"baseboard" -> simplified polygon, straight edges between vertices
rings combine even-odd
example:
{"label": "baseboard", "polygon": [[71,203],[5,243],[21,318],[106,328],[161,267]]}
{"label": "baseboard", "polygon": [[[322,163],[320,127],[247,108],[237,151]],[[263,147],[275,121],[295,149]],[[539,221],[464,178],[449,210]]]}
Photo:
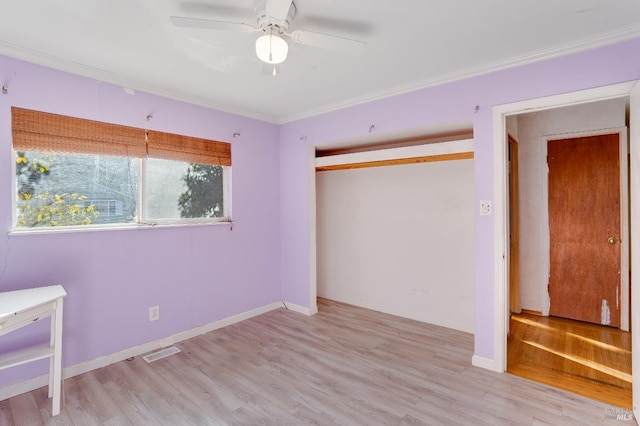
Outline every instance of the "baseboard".
{"label": "baseboard", "polygon": [[377,303],[369,301],[365,301],[351,300],[319,294],[318,297],[372,310],[413,320],[433,325],[447,328],[471,334],[474,334],[474,325],[445,319],[428,315],[424,313],[409,312],[391,308],[381,303]]}
{"label": "baseboard", "polygon": [[472,365],[485,369],[493,371],[503,373],[502,369],[498,368],[494,359],[485,358],[474,354],[472,358]]}
{"label": "baseboard", "polygon": [[310,309],[310,315],[314,315],[318,313],[318,308],[317,304],[314,304]]}
{"label": "baseboard", "polygon": [[535,310],[521,309],[521,312],[519,313],[525,314],[539,316],[543,316],[542,312],[540,311]]}
{"label": "baseboard", "polygon": [[23,394],[48,385],[48,374],[39,376],[19,382],[0,388],[0,401],[19,395]]}
{"label": "baseboard", "polygon": [[290,302],[282,301],[282,306],[286,308],[295,312],[303,314],[308,316],[315,315],[318,311],[317,305],[312,306],[314,307],[309,308],[298,305]]}
{"label": "baseboard", "polygon": [[[118,362],[156,350],[206,333],[277,309],[283,308],[283,303],[276,302],[258,308],[235,315],[166,337],[88,361],[67,367],[63,369],[63,378],[73,377]],[[0,388],[0,401],[43,387],[48,385],[48,374],[35,377]],[[288,303],[287,308],[293,311],[309,315],[309,309]]]}

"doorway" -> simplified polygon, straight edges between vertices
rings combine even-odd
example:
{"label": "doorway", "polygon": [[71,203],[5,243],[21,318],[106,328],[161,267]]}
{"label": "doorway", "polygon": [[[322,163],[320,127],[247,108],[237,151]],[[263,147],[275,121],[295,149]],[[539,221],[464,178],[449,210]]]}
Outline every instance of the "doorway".
{"label": "doorway", "polygon": [[[511,238],[509,256],[510,297],[519,295],[519,305],[525,312],[545,316],[554,315],[629,329],[629,298],[628,273],[620,273],[629,270],[628,207],[626,101],[621,98],[510,116],[506,121],[510,128],[509,147],[517,140],[519,159],[510,158],[509,186],[514,187],[513,164],[517,163],[517,190],[509,189],[509,230]],[[597,282],[606,281],[609,291],[597,298],[590,295],[594,288],[587,279]],[[599,143],[608,147],[608,163],[602,163],[604,153],[594,150]],[[589,297],[590,316],[580,316]],[[604,186],[601,190],[593,191],[597,185]],[[580,283],[571,290],[570,283]],[[605,237],[588,233],[605,233]],[[613,258],[602,259],[604,253]],[[603,272],[603,265],[611,268]],[[595,225],[602,220],[607,223]],[[519,259],[517,267],[512,264]],[[604,312],[606,321],[601,321]],[[615,244],[608,243],[610,237]]]}
{"label": "doorway", "polygon": [[[496,253],[503,252],[508,255],[509,239],[508,183],[507,156],[507,134],[511,135],[511,130],[507,124],[507,118],[530,111],[544,111],[568,105],[584,105],[591,102],[628,96],[632,91],[633,84],[613,86],[531,101],[494,108],[494,126],[496,137],[494,144],[496,159],[500,158],[505,167],[504,171],[496,170],[496,182]],[[496,338],[496,369],[503,372],[506,367],[506,332],[510,313],[509,268],[510,257],[506,256],[501,259],[496,259],[496,302],[500,308],[496,313],[496,329],[502,331]],[[549,314],[548,288],[540,286],[539,291],[522,296],[523,300],[527,297],[537,298],[538,304],[534,310],[538,317]],[[537,278],[549,273],[550,265],[538,263],[537,267],[540,271]],[[531,209],[521,205],[520,209],[525,211],[524,217],[532,211],[539,215],[544,209],[539,207]],[[540,235],[548,234],[549,220],[545,223],[539,221]],[[521,185],[531,185],[531,179],[525,178],[520,174]],[[522,276],[531,278],[526,265],[522,266]],[[522,226],[520,234],[526,234],[526,226]],[[545,251],[538,245],[538,256]],[[527,304],[523,303],[523,311],[527,311]],[[600,309],[598,321],[600,324],[602,315]],[[632,181],[640,177],[632,174]],[[502,203],[504,215],[501,214],[500,203]],[[520,252],[521,259],[528,254]],[[546,251],[548,253],[550,242],[547,242]],[[628,270],[628,263],[625,270],[624,264],[621,271]],[[634,352],[634,363],[638,357]],[[636,291],[633,298],[637,298]],[[546,139],[543,144],[546,148]]]}

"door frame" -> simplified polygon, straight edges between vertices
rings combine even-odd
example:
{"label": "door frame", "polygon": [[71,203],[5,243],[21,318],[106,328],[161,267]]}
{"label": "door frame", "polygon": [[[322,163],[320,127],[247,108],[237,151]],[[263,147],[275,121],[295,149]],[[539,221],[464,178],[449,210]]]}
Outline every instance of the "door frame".
{"label": "door frame", "polygon": [[[545,135],[541,136],[539,141],[541,145],[539,162],[544,166],[547,161],[547,143],[554,140],[567,139],[614,134],[618,134],[619,142],[620,197],[620,240],[621,246],[620,273],[620,330],[629,331],[629,217],[628,167],[627,155],[628,151],[627,127],[614,127],[616,128],[600,129],[592,131],[582,131]],[[543,302],[542,311],[542,316],[549,316],[550,308],[550,299],[548,290],[550,267],[550,251],[548,173],[548,168],[546,173],[542,173],[541,192],[541,241],[543,265],[543,278],[539,284]]]}
{"label": "door frame", "polygon": [[509,203],[508,207],[509,235],[509,298],[510,312],[521,313],[520,292],[520,223],[519,216],[520,212],[519,185],[519,141],[510,134],[507,135],[508,149],[507,156],[509,164],[508,167],[508,191]]}
{"label": "door frame", "polygon": [[[603,100],[630,96],[636,84],[636,80],[629,82],[547,97],[494,106],[492,110],[493,114],[493,129],[494,235],[494,342],[493,363],[484,362],[483,366],[499,372],[506,371],[507,332],[509,319],[508,278],[508,192],[506,117],[511,115]],[[636,224],[635,229],[640,227],[640,209],[632,209],[630,219],[631,225]],[[640,291],[632,290],[632,305],[640,307]],[[632,369],[640,372],[640,355],[634,352]],[[640,170],[631,168],[630,173],[631,182],[640,181]],[[633,327],[632,342],[640,342],[640,327]],[[632,137],[630,151],[633,165],[636,156],[640,157],[640,149],[634,150]],[[631,244],[640,245],[640,234],[631,236]],[[634,271],[640,272],[640,258],[637,263],[632,259],[631,265]],[[640,313],[632,315],[632,324],[640,318]],[[636,399],[640,400],[640,392],[634,392],[634,406]],[[635,142],[640,146],[640,139]],[[632,128],[631,135],[635,134]]]}

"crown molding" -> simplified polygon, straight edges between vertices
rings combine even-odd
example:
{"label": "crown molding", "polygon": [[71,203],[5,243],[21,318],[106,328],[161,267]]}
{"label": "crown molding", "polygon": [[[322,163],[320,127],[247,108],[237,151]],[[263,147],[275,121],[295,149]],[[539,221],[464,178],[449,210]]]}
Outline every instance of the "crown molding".
{"label": "crown molding", "polygon": [[162,97],[224,112],[244,117],[274,124],[278,124],[278,117],[264,114],[251,110],[219,102],[214,102],[206,98],[183,93],[179,91],[166,88],[95,67],[63,58],[33,49],[6,42],[0,40],[0,54],[19,60],[65,72],[98,81]]}
{"label": "crown molding", "polygon": [[461,80],[536,62],[568,55],[606,46],[640,37],[640,24],[636,24],[566,43],[558,44],[547,48],[530,51],[520,55],[460,70],[433,78],[424,79],[370,93],[366,95],[304,111],[294,114],[281,117],[277,124],[284,124],[332,112],[403,94]]}

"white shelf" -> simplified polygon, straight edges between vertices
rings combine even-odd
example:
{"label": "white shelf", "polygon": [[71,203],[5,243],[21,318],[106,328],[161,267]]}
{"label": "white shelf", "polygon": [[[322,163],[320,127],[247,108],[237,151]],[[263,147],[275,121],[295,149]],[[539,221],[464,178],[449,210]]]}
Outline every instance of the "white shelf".
{"label": "white shelf", "polygon": [[12,332],[29,325],[43,318],[51,317],[50,338],[50,345],[30,348],[0,355],[0,370],[24,364],[33,361],[49,358],[49,396],[52,400],[52,416],[59,415],[61,403],[62,375],[61,351],[63,299],[67,294],[61,285],[44,287],[27,289],[0,293],[0,336]]}
{"label": "white shelf", "polygon": [[0,356],[0,370],[16,366],[30,362],[51,357],[54,355],[53,347],[47,346],[41,347],[34,347],[6,354]]}

